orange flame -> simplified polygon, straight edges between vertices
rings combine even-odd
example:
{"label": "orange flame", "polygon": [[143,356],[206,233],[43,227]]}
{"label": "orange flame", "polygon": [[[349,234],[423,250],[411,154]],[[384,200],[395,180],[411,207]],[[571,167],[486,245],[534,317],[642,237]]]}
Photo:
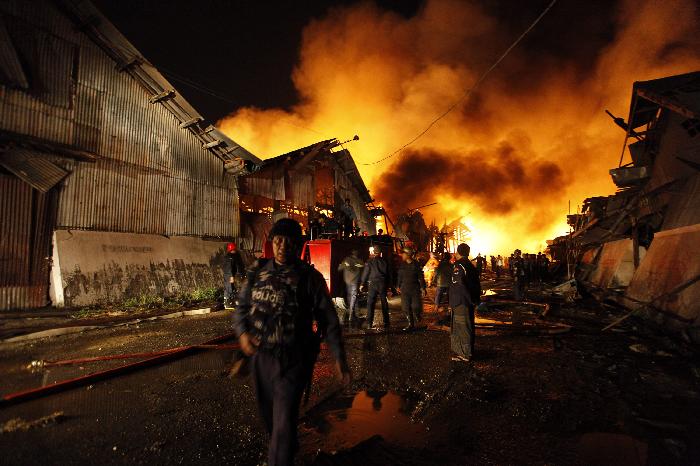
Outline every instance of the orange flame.
{"label": "orange flame", "polygon": [[[527,65],[538,58],[519,46],[485,83],[474,98],[463,103],[410,147],[415,152],[430,150],[444,155],[444,161],[468,156],[470,166],[479,161],[481,170],[493,170],[496,180],[467,191],[440,184],[435,176],[435,189],[426,189],[425,185],[383,186],[384,175],[403,169],[404,152],[379,165],[361,165],[381,158],[421,132],[431,120],[460,98],[482,70],[503,50],[503,32],[497,20],[471,2],[431,0],[413,17],[408,19],[366,3],[332,10],[324,18],[310,22],[304,31],[299,62],[292,77],[299,94],[299,103],[290,110],[242,108],[218,123],[223,130],[258,155],[272,156],[330,137],[346,139],[357,133],[361,139],[349,147],[371,192],[381,192],[385,206],[391,206],[391,199],[413,192],[414,197],[403,197],[391,213],[396,217],[398,208],[409,208],[413,199],[440,203],[423,211],[427,221],[441,222],[467,216],[473,227],[473,252],[506,254],[517,247],[529,252],[543,249],[545,240],[568,232],[564,222],[569,199],[575,205],[591,195],[608,195],[615,190],[606,171],[618,163],[623,134],[603,112],[607,108],[617,115],[627,117],[632,83],[700,69],[700,40],[697,4],[691,0],[647,1],[624,1],[617,15],[613,42],[597,52],[593,66],[584,77],[570,61],[552,59],[549,65]],[[516,178],[509,184],[511,166],[504,166],[500,149],[505,145],[514,148],[511,159],[530,183],[526,188]],[[527,171],[546,162],[555,164],[556,186]],[[468,184],[474,175],[466,167],[463,179]],[[500,202],[495,208],[489,201],[495,197]],[[527,76],[519,76],[520,70],[529,70]],[[432,172],[419,174],[431,179]]]}

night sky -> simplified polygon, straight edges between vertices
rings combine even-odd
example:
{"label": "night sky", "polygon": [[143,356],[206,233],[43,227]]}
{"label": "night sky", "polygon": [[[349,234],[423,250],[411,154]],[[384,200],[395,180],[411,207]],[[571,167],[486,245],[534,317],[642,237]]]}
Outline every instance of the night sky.
{"label": "night sky", "polygon": [[[206,0],[200,1],[94,0],[95,4],[110,20],[176,87],[205,117],[213,121],[223,117],[240,107],[251,106],[262,108],[288,108],[298,101],[290,76],[297,61],[302,32],[309,22],[325,16],[331,8],[361,3],[353,0],[275,2]],[[579,67],[584,78],[597,53],[612,40],[612,18],[618,2],[603,0],[582,1],[560,0],[542,22],[521,45],[541,62],[527,62],[527,69],[510,70],[523,76],[515,84],[527,87],[530,77],[550,62],[570,58],[573,65]],[[526,28],[551,0],[490,0],[479,2],[490,14],[498,19],[503,32],[504,46]],[[381,0],[373,2],[381,8],[393,11],[407,18],[417,14],[424,2],[416,0]],[[185,78],[213,91],[224,99],[215,97],[182,82],[178,77]]]}
{"label": "night sky", "polygon": [[[395,217],[407,206],[437,203],[421,211],[429,223],[461,218],[471,226],[473,243],[481,251],[542,250],[545,241],[569,230],[565,221],[568,205],[579,206],[587,197],[611,194],[616,190],[607,171],[618,164],[625,133],[605,114],[605,109],[627,119],[633,83],[700,70],[699,0],[559,0],[472,94],[465,94],[553,0],[416,0],[253,2],[198,1],[94,0],[103,13],[173,84],[205,118],[258,157],[268,158],[330,138],[346,140],[359,136],[348,148],[371,194]],[[182,82],[181,77],[225,97],[221,100]]]}

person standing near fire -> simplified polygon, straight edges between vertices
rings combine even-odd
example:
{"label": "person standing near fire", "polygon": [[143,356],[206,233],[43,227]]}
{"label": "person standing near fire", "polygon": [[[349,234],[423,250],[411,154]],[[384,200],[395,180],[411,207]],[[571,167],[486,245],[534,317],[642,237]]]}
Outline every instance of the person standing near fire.
{"label": "person standing near fire", "polygon": [[451,261],[451,254],[446,251],[443,255],[441,260],[436,269],[432,284],[436,286],[435,299],[434,301],[435,311],[439,313],[440,305],[443,297],[449,296],[448,294],[453,268]]}
{"label": "person standing near fire", "polygon": [[411,330],[415,328],[415,322],[422,320],[423,304],[422,296],[427,295],[426,285],[422,268],[415,258],[415,252],[412,248],[404,247],[401,254],[403,262],[399,267],[397,274],[397,287],[400,291],[402,310],[406,314],[408,321],[408,326],[403,330]]}
{"label": "person standing near fire", "polygon": [[367,306],[367,320],[366,325],[368,330],[375,330],[374,321],[374,310],[377,299],[380,299],[383,318],[384,328],[390,327],[390,320],[387,293],[387,288],[391,282],[391,269],[387,260],[381,254],[380,247],[374,246],[370,248],[370,257],[363,270],[360,281],[363,287],[367,284],[368,289]]}
{"label": "person standing near fire", "polygon": [[223,262],[224,288],[224,309],[232,309],[235,305],[235,297],[237,293],[235,282],[236,275],[242,279],[245,277],[245,267],[240,252],[238,251],[235,243],[229,242],[226,247],[226,253]]}
{"label": "person standing near fire", "polygon": [[481,289],[478,272],[469,259],[470,247],[465,243],[461,243],[457,248],[455,256],[457,260],[454,264],[449,291],[449,304],[453,311],[451,330],[451,348],[455,355],[451,360],[461,362],[469,362],[473,356],[475,335],[475,308],[480,304]]}
{"label": "person standing near fire", "polygon": [[343,319],[343,324],[348,325],[357,321],[356,309],[358,292],[361,274],[364,267],[364,263],[359,257],[359,250],[353,249],[349,255],[338,265],[338,271],[342,271],[347,294],[346,310]]}
{"label": "person standing near fire", "polygon": [[272,244],[273,259],[259,259],[246,275],[246,281],[240,294],[238,310],[233,315],[233,326],[242,350],[251,360],[251,367],[259,410],[270,439],[267,464],[271,466],[292,466],[298,449],[297,430],[299,409],[304,389],[309,386],[320,347],[321,338],[325,338],[336,363],[336,371],[345,386],[351,381],[342,338],[342,329],[322,274],[299,258],[302,242],[302,227],[294,220],[286,218],[276,221],[269,234]]}
{"label": "person standing near fire", "polygon": [[526,276],[525,264],[524,260],[521,256],[521,250],[516,249],[513,254],[510,262],[513,278],[513,298],[517,301],[523,300],[525,296]]}

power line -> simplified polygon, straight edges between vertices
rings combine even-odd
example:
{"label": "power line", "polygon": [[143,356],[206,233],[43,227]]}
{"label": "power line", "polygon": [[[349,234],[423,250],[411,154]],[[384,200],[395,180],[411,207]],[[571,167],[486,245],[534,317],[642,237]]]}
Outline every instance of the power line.
{"label": "power line", "polygon": [[[188,78],[160,67],[157,69],[164,75],[175,81],[177,81],[201,92],[228,103],[238,105],[238,103],[232,98],[226,96],[212,89],[202,85]],[[302,129],[324,136],[324,134],[314,129],[288,122],[278,120],[278,123],[280,123]]]}
{"label": "power line", "polygon": [[540,21],[557,2],[557,0],[553,0],[534,21],[492,65],[482,74],[471,88],[467,89],[463,95],[450,106],[441,114],[429,123],[427,127],[416,136],[393,152],[382,158],[373,162],[365,163],[359,163],[359,165],[369,166],[380,163],[400,153],[407,147],[412,144],[429,131],[437,122],[443,118],[453,110],[464,100],[471,95],[476,88],[482,83],[492,70],[496,68],[505,58],[518,44]]}

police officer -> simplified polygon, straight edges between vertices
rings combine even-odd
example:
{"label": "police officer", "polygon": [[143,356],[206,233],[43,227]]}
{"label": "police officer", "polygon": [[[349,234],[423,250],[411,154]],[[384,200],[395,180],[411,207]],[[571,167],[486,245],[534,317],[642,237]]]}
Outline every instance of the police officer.
{"label": "police officer", "polygon": [[362,273],[361,280],[362,284],[368,283],[367,322],[367,329],[374,329],[374,310],[377,298],[380,299],[384,325],[385,329],[390,326],[390,322],[387,295],[387,287],[390,282],[390,267],[388,262],[381,254],[379,247],[370,247],[370,257]]}
{"label": "police officer", "polygon": [[233,308],[234,304],[234,300],[236,293],[235,288],[235,278],[237,275],[241,277],[241,279],[245,277],[245,267],[242,260],[241,255],[237,250],[237,247],[235,243],[229,242],[226,247],[226,252],[223,263],[224,287],[224,307],[228,309]]}
{"label": "police officer", "polygon": [[457,248],[456,256],[449,292],[449,304],[453,311],[451,331],[451,347],[456,356],[451,357],[454,361],[469,362],[473,354],[475,333],[474,328],[475,308],[480,302],[481,288],[477,270],[468,258],[470,247],[465,243],[461,243]]}
{"label": "police officer", "polygon": [[402,310],[406,314],[408,321],[408,326],[403,330],[410,330],[415,328],[415,322],[421,320],[422,316],[423,306],[422,295],[427,295],[426,284],[424,278],[422,267],[414,258],[415,252],[412,248],[405,247],[401,254],[403,262],[399,267],[397,274],[397,287],[400,289]]}
{"label": "police officer", "polygon": [[[270,233],[273,253],[273,259],[261,259],[247,272],[246,281],[240,293],[238,309],[234,316],[234,328],[244,353],[252,357],[251,364],[259,410],[270,437],[268,465],[292,465],[297,448],[297,426],[299,407],[304,389],[311,380],[314,364],[320,348],[320,338],[325,337],[336,362],[336,369],[344,384],[350,383],[350,375],[342,340],[341,327],[323,277],[317,270],[298,259],[302,234],[300,225],[292,219],[281,219],[274,224]],[[313,321],[317,323],[318,333],[313,330]]]}

